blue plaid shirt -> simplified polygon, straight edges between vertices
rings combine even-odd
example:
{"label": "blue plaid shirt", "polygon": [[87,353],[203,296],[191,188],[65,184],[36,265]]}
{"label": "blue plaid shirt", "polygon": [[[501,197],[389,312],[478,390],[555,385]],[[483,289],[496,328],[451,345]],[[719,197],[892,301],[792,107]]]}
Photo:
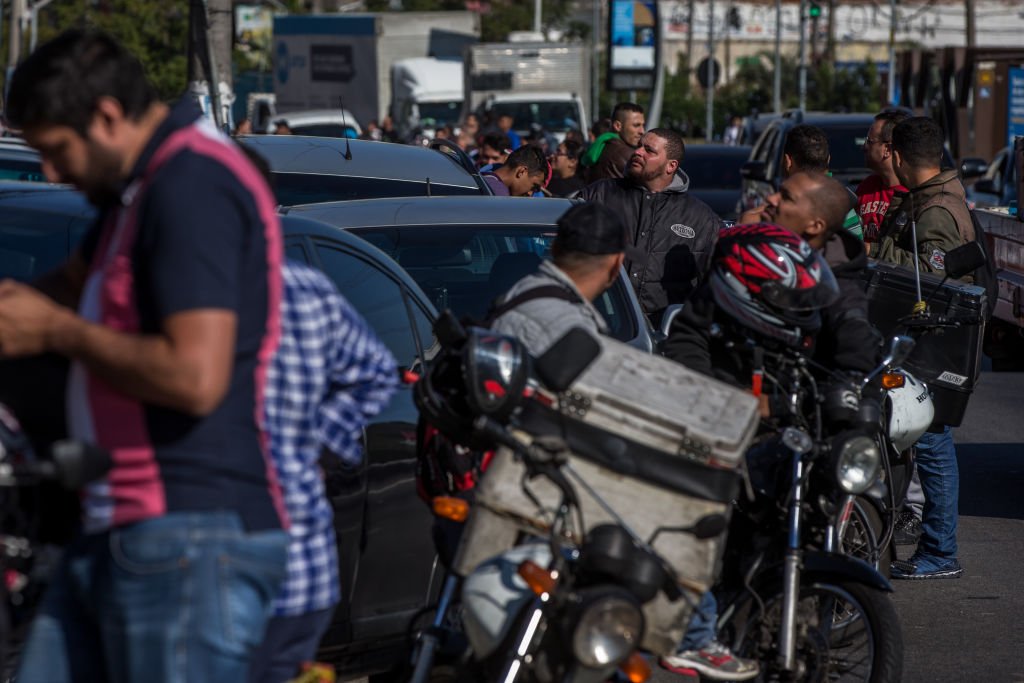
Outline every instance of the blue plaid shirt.
{"label": "blue plaid shirt", "polygon": [[273,607],[276,616],[294,616],[329,608],[341,599],[332,509],[325,495],[318,459],[322,445],[351,467],[358,464],[363,456],[359,440],[366,423],[387,405],[399,379],[395,359],[362,318],[337,291],[329,279],[320,272],[292,261],[283,266],[282,329],[280,344],[268,372],[265,396],[265,418],[269,441],[290,522],[287,580]]}

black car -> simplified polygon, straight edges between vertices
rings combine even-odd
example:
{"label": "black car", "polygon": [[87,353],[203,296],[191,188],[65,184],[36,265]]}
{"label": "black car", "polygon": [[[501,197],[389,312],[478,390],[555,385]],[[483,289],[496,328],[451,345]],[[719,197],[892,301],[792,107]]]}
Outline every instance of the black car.
{"label": "black car", "polygon": [[0,137],[0,180],[18,180],[36,182],[46,182],[41,166],[41,161],[38,152],[29,146],[21,138],[7,137]]}
{"label": "black car", "polygon": [[742,192],[742,177],[739,170],[749,157],[752,147],[744,145],[739,146],[720,144],[694,144],[686,147],[682,164],[683,168],[690,180],[689,192],[709,205],[719,217],[725,220],[735,220],[737,216],[736,209]]}
{"label": "black car", "polygon": [[398,197],[466,195],[491,195],[490,190],[464,152],[449,141],[433,141],[430,148],[374,141],[288,135],[252,135],[236,138],[240,144],[264,158],[268,163],[279,205],[286,206],[330,201]]}
{"label": "black car", "polygon": [[742,186],[740,202],[737,208],[738,214],[763,204],[768,196],[779,190],[783,177],[783,152],[788,133],[794,127],[801,124],[810,124],[822,129],[828,139],[831,158],[830,170],[835,178],[853,189],[872,172],[865,167],[863,145],[868,131],[874,120],[874,115],[866,113],[848,114],[806,113],[796,110],[772,120],[754,145],[747,162],[741,166]]}
{"label": "black car", "polygon": [[[783,177],[783,152],[789,131],[797,125],[806,124],[817,126],[823,130],[828,140],[831,159],[829,167],[832,176],[853,190],[872,173],[865,165],[863,147],[869,129],[874,121],[874,114],[866,113],[839,114],[791,110],[772,120],[754,144],[748,160],[741,168],[742,192],[737,212],[741,214],[747,210],[764,204],[767,197],[779,190]],[[942,168],[952,168],[954,164],[948,150],[944,146]]]}
{"label": "black car", "polygon": [[[404,386],[365,430],[366,457],[359,468],[349,470],[324,459],[327,494],[334,509],[343,597],[318,657],[337,666],[340,674],[364,674],[390,669],[406,649],[406,630],[411,618],[430,604],[441,579],[431,536],[432,517],[416,493],[415,469],[417,412],[408,386]],[[404,369],[414,367],[433,342],[431,326],[437,312],[430,300],[408,274],[380,250],[352,234],[300,216],[282,216],[287,256],[323,270],[376,331]],[[0,276],[28,281],[63,263],[92,223],[94,210],[78,192],[57,185],[0,182]]]}

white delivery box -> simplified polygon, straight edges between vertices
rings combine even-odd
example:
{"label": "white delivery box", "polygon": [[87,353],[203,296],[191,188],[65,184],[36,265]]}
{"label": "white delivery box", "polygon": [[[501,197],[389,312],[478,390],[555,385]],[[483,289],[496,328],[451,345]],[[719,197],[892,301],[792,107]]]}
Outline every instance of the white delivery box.
{"label": "white delivery box", "polygon": [[[685,527],[710,514],[728,515],[740,482],[740,466],[758,425],[758,405],[755,396],[656,355],[651,355],[611,339],[600,338],[602,353],[550,408],[539,401],[529,401],[517,423],[532,438],[554,435],[562,437],[571,449],[570,466],[646,542],[659,527]],[[535,502],[523,490],[525,467],[508,450],[499,450],[482,478],[455,562],[456,571],[465,576],[482,562],[514,546],[524,533],[537,534],[550,527],[561,498],[555,486],[538,477],[527,484]],[[685,597],[672,603],[662,593],[644,608],[647,625],[642,647],[663,656],[673,653],[681,640],[700,594],[709,589],[718,574],[726,534],[701,541],[684,532],[661,532],[652,547],[674,569]],[[587,529],[615,520],[570,476],[576,488]]]}

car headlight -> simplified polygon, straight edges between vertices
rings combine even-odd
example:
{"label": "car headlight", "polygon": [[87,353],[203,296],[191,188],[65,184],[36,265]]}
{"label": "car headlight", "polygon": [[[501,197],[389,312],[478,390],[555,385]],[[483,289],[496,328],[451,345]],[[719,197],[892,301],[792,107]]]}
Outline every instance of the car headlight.
{"label": "car headlight", "polygon": [[617,665],[626,659],[638,646],[644,630],[644,618],[636,599],[624,592],[603,592],[588,600],[582,605],[572,639],[574,655],[581,664],[589,668],[602,668]]}
{"label": "car headlight", "polygon": [[833,449],[833,460],[835,476],[839,487],[845,492],[852,495],[858,495],[870,488],[878,475],[881,462],[881,452],[873,439],[863,435],[857,435],[837,442],[837,447]]}

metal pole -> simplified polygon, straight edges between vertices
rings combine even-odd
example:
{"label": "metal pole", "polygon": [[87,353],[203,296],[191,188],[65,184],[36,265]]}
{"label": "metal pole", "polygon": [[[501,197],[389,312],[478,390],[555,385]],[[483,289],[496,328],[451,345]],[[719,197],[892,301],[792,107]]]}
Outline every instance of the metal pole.
{"label": "metal pole", "polygon": [[647,129],[655,128],[659,126],[663,101],[664,87],[664,73],[665,69],[662,61],[660,57],[660,45],[655,49],[659,50],[659,55],[656,59],[656,70],[654,88],[648,109],[646,123]]}
{"label": "metal pole", "polygon": [[895,104],[895,39],[897,27],[896,0],[890,0],[890,27],[889,44],[888,61],[889,67],[887,95],[887,102],[891,105]]}
{"label": "metal pole", "polygon": [[541,32],[541,22],[542,4],[542,0],[535,0],[534,5],[534,23],[533,21],[534,32],[539,33]]}
{"label": "metal pole", "polygon": [[21,50],[21,26],[25,0],[11,0],[11,9],[8,60],[7,64],[8,68],[8,75],[16,67],[20,60]]}
{"label": "metal pole", "polygon": [[[592,80],[591,87],[591,109],[590,116],[593,121],[601,118],[599,111],[600,107],[599,94],[600,63],[598,46],[602,34],[601,27],[601,0],[593,0],[592,35],[591,76]],[[589,122],[581,122],[589,127]]]}
{"label": "metal pole", "polygon": [[30,44],[30,52],[33,52],[36,48],[38,36],[38,12],[49,4],[54,0],[38,0],[30,5],[29,15],[31,23]]}
{"label": "metal pole", "polygon": [[713,138],[714,84],[713,80],[715,52],[714,47],[714,0],[709,0],[708,41],[708,69],[707,78],[708,86],[706,90],[706,125],[705,138],[707,142],[711,142]]}
{"label": "metal pole", "polygon": [[782,9],[781,0],[775,0],[776,19],[775,26],[774,57],[773,94],[773,106],[775,112],[782,112],[781,91],[781,43],[782,21]]}
{"label": "metal pole", "polygon": [[800,32],[799,53],[799,107],[801,111],[806,110],[807,70],[807,46],[806,42],[807,4],[807,0],[800,0],[800,7],[799,28]]}
{"label": "metal pole", "polygon": [[695,13],[694,0],[688,0],[688,28],[686,44],[686,48],[688,77],[692,74],[694,69],[693,58],[693,37],[695,21]]}

